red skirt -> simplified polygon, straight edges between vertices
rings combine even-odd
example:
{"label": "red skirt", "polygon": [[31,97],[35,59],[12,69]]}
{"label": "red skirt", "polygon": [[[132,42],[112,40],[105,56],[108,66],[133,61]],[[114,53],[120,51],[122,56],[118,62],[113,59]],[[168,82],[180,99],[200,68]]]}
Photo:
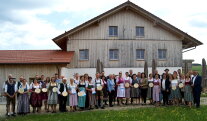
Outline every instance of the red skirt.
{"label": "red skirt", "polygon": [[37,94],[37,93],[32,92],[30,96],[30,103],[32,106],[33,107],[41,107],[42,105],[42,98],[41,93]]}
{"label": "red skirt", "polygon": [[48,100],[48,93],[46,92],[41,92],[42,100]]}

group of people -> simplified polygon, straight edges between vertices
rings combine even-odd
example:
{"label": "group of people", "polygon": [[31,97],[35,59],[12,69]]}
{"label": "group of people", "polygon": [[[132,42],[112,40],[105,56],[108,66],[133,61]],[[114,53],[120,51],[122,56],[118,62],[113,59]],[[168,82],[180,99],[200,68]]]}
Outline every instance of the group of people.
{"label": "group of people", "polygon": [[104,72],[100,73],[96,73],[94,79],[87,74],[79,76],[79,73],[74,74],[74,78],[70,78],[68,81],[65,77],[59,78],[59,74],[55,74],[54,77],[48,77],[45,79],[44,75],[38,76],[37,74],[31,84],[22,76],[20,78],[18,82],[13,78],[11,74],[8,77],[3,86],[4,92],[4,96],[6,96],[7,102],[6,106],[7,116],[15,116],[15,111],[16,97],[17,99],[17,114],[24,115],[30,112],[30,104],[33,109],[33,113],[37,113],[41,112],[41,108],[43,104],[46,112],[57,113],[56,107],[59,103],[59,112],[67,112],[67,106],[70,106],[70,111],[82,110],[98,108],[104,109],[105,106],[113,107],[114,104],[121,105],[128,105],[130,104],[137,105],[141,104],[146,106],[148,98],[149,104],[157,106],[164,105],[179,105],[181,104],[188,105],[190,108],[194,103],[198,109],[200,106],[200,95],[202,90],[201,83],[201,76],[195,71],[191,71],[185,75],[181,73],[181,70],[175,71],[171,74],[169,73],[169,69],[165,69],[163,74],[161,76],[156,69],[152,75],[152,73],[148,76],[144,73],[140,73],[134,74],[132,70],[130,70],[123,75],[120,71],[118,75],[111,74],[106,77]]}

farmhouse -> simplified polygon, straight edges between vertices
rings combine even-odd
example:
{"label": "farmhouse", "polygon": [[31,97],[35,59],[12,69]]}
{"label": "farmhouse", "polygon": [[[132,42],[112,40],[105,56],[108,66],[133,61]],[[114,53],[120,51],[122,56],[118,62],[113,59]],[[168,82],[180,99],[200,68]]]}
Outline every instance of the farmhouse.
{"label": "farmhouse", "polygon": [[69,78],[75,73],[77,72],[81,74],[87,73],[93,76],[96,71],[97,60],[99,59],[103,64],[104,70],[106,74],[113,73],[118,73],[118,71],[129,71],[129,69],[133,69],[137,73],[138,71],[143,72],[144,63],[147,62],[151,73],[152,62],[153,58],[156,62],[157,68],[161,73],[166,67],[173,71],[178,69],[182,69],[182,54],[184,50],[193,48],[202,44],[201,42],[184,32],[145,10],[131,2],[128,1],[90,20],[54,38],[53,40],[62,50],[54,50],[46,51],[36,50],[32,51],[28,50],[20,51],[0,51],[0,73],[1,83],[6,80],[6,76],[10,73],[17,77],[20,75],[24,75],[27,79],[37,74],[43,74],[47,76],[51,76],[59,70],[60,74]]}

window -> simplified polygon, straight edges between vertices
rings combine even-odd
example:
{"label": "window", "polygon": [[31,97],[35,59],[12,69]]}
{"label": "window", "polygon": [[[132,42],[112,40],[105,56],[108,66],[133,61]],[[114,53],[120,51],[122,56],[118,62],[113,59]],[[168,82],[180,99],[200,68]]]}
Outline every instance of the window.
{"label": "window", "polygon": [[118,36],[118,26],[109,26],[109,36]]}
{"label": "window", "polygon": [[136,36],[139,37],[144,37],[144,27],[136,27]]}
{"label": "window", "polygon": [[143,49],[137,49],[136,52],[136,58],[137,60],[142,59],[144,59],[145,50]]}
{"label": "window", "polygon": [[168,50],[164,49],[158,49],[158,59],[166,59],[166,51]]}
{"label": "window", "polygon": [[81,49],[83,50],[79,50],[79,59],[82,60],[89,60],[89,50],[87,49]]}
{"label": "window", "polygon": [[118,49],[110,49],[109,52],[109,59],[112,60],[118,60],[119,58],[119,53]]}

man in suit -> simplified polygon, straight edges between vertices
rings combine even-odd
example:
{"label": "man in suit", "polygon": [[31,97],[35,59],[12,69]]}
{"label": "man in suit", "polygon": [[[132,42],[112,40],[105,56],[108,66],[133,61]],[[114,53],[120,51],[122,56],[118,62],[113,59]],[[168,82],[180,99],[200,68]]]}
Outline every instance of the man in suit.
{"label": "man in suit", "polygon": [[161,81],[161,91],[163,95],[163,105],[168,105],[168,97],[170,93],[170,85],[171,81],[170,83],[169,78],[168,79],[166,73],[163,73]]}
{"label": "man in suit", "polygon": [[194,76],[192,80],[193,84],[193,89],[194,103],[196,106],[196,108],[199,108],[200,106],[200,97],[202,89],[201,82],[202,82],[202,78],[198,73],[197,71],[193,71],[193,74]]}

